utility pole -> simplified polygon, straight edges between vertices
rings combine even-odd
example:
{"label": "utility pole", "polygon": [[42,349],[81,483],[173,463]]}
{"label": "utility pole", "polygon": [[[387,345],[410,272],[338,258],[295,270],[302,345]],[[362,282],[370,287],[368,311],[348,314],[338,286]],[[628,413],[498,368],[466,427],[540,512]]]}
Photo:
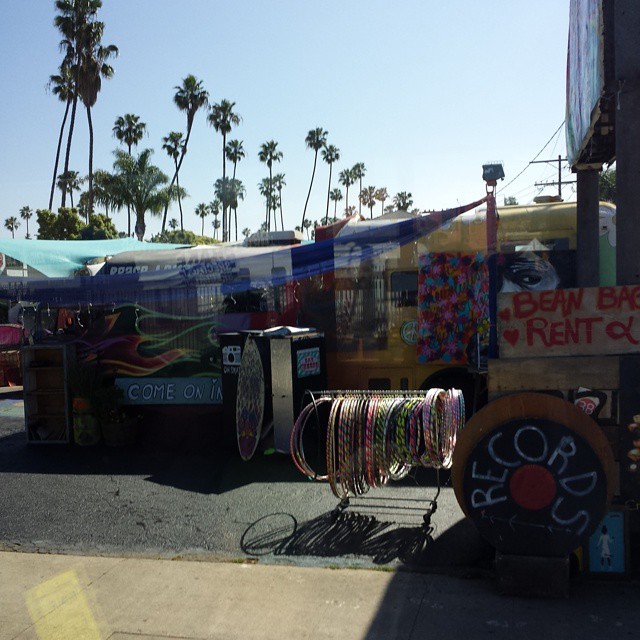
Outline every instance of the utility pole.
{"label": "utility pole", "polygon": [[562,184],[568,184],[575,183],[577,180],[562,180],[562,162],[568,160],[560,155],[559,154],[557,160],[535,160],[530,162],[529,164],[540,163],[553,163],[557,162],[558,166],[558,181],[542,182],[536,182],[534,186],[558,186],[558,197],[562,200]]}

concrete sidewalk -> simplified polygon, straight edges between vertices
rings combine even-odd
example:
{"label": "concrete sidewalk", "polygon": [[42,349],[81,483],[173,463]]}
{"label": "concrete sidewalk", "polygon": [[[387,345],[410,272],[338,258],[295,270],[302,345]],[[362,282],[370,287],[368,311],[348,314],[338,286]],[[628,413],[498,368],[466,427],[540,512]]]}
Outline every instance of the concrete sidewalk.
{"label": "concrete sidewalk", "polygon": [[442,575],[360,569],[307,568],[254,564],[0,552],[0,640],[161,640],[179,639],[246,640],[357,639],[376,640],[469,639],[489,636],[495,640],[525,640],[636,637],[638,583],[579,581],[572,589],[571,598],[558,600],[521,599],[500,597],[491,578],[471,579]]}
{"label": "concrete sidewalk", "polygon": [[[196,638],[234,639],[371,638],[409,637],[428,590],[429,579],[422,575],[384,571],[304,568],[250,564],[53,555],[0,552],[0,640],[55,639]],[[396,593],[391,602],[384,604],[392,585]],[[441,581],[452,580],[439,575]]]}

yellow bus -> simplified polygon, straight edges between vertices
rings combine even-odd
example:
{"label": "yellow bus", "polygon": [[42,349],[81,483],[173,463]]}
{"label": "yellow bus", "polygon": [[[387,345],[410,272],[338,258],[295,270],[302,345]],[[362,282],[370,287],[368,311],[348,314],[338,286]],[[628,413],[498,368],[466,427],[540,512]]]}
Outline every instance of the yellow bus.
{"label": "yellow bus", "polygon": [[[464,313],[455,322],[447,324],[447,294],[469,304],[466,288],[481,286],[487,293],[487,269],[481,265],[486,257],[486,209],[480,208],[461,215],[431,234],[402,246],[391,243],[382,255],[335,271],[333,278],[325,277],[323,294],[332,298],[333,311],[315,315],[314,323],[324,329],[327,340],[327,372],[329,389],[424,389],[432,387],[463,389],[469,413],[481,400],[484,364],[481,352],[487,341],[476,339],[482,324],[485,330],[489,321],[470,314],[469,323],[464,322]],[[497,291],[573,287],[576,283],[576,202],[555,202],[540,204],[506,206],[498,209]],[[615,284],[615,205],[600,203],[601,230],[600,261],[601,284]],[[342,238],[382,225],[395,223],[412,215],[400,212],[344,225],[338,235]],[[452,277],[451,265],[465,259],[467,273],[473,272],[473,278],[451,284]],[[432,349],[428,344],[435,334],[441,334],[440,342],[457,342],[458,349],[447,353]],[[349,245],[340,242],[341,251],[349,251]],[[449,274],[431,277],[438,269]],[[463,353],[459,347],[466,342]]]}

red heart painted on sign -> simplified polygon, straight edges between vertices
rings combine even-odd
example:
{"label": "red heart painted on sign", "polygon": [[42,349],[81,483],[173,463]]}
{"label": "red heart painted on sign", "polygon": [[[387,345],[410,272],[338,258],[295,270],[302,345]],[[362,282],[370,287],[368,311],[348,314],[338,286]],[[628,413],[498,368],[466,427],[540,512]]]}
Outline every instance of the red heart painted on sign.
{"label": "red heart painted on sign", "polygon": [[502,320],[506,322],[510,320],[510,308],[506,308],[504,309],[498,313],[498,317]]}
{"label": "red heart painted on sign", "polygon": [[514,346],[518,340],[519,336],[519,331],[516,329],[508,329],[503,332],[503,336],[506,341],[512,346]]}

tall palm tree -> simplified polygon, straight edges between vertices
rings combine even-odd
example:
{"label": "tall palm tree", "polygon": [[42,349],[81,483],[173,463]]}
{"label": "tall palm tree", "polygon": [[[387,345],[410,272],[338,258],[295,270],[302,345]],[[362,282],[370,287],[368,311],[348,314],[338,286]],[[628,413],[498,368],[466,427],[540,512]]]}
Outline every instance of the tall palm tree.
{"label": "tall palm tree", "polygon": [[[226,179],[226,136],[231,130],[233,126],[237,126],[241,120],[240,116],[233,111],[235,103],[224,99],[219,103],[212,105],[208,118],[209,123],[213,126],[215,131],[222,134],[222,141],[223,179]],[[223,201],[222,232],[223,242],[228,240],[228,232],[227,209]]]}
{"label": "tall palm tree", "polygon": [[[356,163],[351,169],[354,180],[355,183],[356,179],[359,183],[359,193],[362,193],[362,180],[366,172],[366,169],[364,163]],[[358,212],[361,216],[361,207],[362,203],[360,199],[359,204],[359,210]]]}
{"label": "tall palm tree", "polygon": [[[69,171],[70,152],[78,100],[80,96],[79,89],[82,63],[87,43],[91,41],[90,34],[98,11],[102,6],[102,0],[56,0],[55,5],[58,12],[54,19],[54,24],[63,36],[60,46],[64,53],[63,65],[70,70],[74,87],[71,106],[71,114],[66,148],[64,168],[62,175],[66,175]],[[62,192],[62,207],[66,206],[66,191]]]}
{"label": "tall palm tree", "polygon": [[195,214],[202,219],[202,226],[201,235],[204,236],[204,223],[205,217],[209,216],[210,210],[206,203],[199,203],[195,209]]}
{"label": "tall palm tree", "polygon": [[[208,105],[208,93],[196,77],[191,74],[184,78],[181,85],[175,87],[176,92],[174,96],[174,102],[180,111],[185,112],[187,119],[187,124],[186,135],[178,163],[169,187],[172,187],[178,178],[178,174],[187,151],[188,144],[195,116],[199,109]],[[166,224],[166,220],[169,203],[167,203],[163,215],[161,231],[164,232]],[[177,193],[181,192],[180,188]]]}
{"label": "tall palm tree", "polygon": [[26,239],[30,239],[29,228],[29,220],[33,215],[33,210],[28,206],[23,206],[20,210],[20,217],[26,221]]}
{"label": "tall palm tree", "polygon": [[[272,166],[274,162],[279,162],[283,156],[282,152],[277,149],[278,143],[273,140],[271,140],[262,144],[258,156],[259,160],[267,165],[269,169],[269,184],[273,186],[268,190],[267,209],[267,216],[266,221],[267,227],[267,231],[269,231],[271,226],[270,214],[272,209],[272,204],[271,200],[274,185],[272,173]],[[277,231],[277,221],[274,225]]]}
{"label": "tall palm tree", "polygon": [[331,187],[332,171],[332,164],[340,159],[340,150],[334,145],[326,145],[322,151],[322,158],[329,166],[329,181],[328,185],[326,209],[325,220],[325,224],[328,224],[329,207]]}
{"label": "tall palm tree", "polygon": [[62,192],[70,195],[72,209],[74,207],[73,194],[75,191],[79,191],[84,179],[79,177],[79,172],[71,170],[58,176],[57,185]]}
{"label": "tall palm tree", "polygon": [[337,203],[343,199],[342,191],[338,188],[334,188],[330,193],[330,198],[334,203],[334,218],[337,218]]}
{"label": "tall palm tree", "polygon": [[385,200],[389,198],[388,194],[387,189],[383,187],[376,190],[374,195],[375,199],[381,203],[381,216],[384,212],[384,204]]}
{"label": "tall palm tree", "polygon": [[[126,114],[123,116],[119,116],[114,123],[112,131],[115,138],[120,142],[126,145],[130,156],[132,151],[132,146],[137,145],[146,132],[146,124],[140,121],[140,117],[133,114]],[[131,222],[130,207],[127,211],[128,229],[128,236],[131,236]]]}
{"label": "tall palm tree", "polygon": [[89,214],[93,213],[93,159],[94,137],[91,109],[95,104],[102,85],[102,79],[112,78],[114,73],[113,67],[107,62],[113,57],[118,57],[118,48],[114,45],[102,45],[102,39],[104,28],[104,23],[97,21],[93,21],[86,27],[83,39],[83,47],[80,61],[80,72],[78,78],[78,92],[86,109],[89,132],[88,198]]}
{"label": "tall palm tree", "polygon": [[[180,189],[178,165],[178,161],[182,153],[184,142],[181,132],[170,132],[167,136],[163,137],[163,148],[174,162],[175,176],[176,184],[178,188],[178,194],[180,193]],[[183,211],[180,197],[178,197],[178,204],[180,212],[180,225],[181,231],[184,231],[183,220]]]}
{"label": "tall palm tree", "polygon": [[303,212],[301,224],[301,228],[304,228],[307,208],[313,183],[316,169],[318,152],[325,146],[328,132],[320,127],[314,129],[309,131],[305,139],[306,147],[314,150],[314,162],[311,180],[309,189]]}
{"label": "tall palm tree", "polygon": [[278,193],[278,200],[280,212],[281,223],[281,227],[284,232],[284,226],[282,206],[282,188],[286,185],[285,178],[285,174],[280,173],[273,176],[273,180],[274,186]]}
{"label": "tall palm tree", "polygon": [[349,193],[349,187],[355,183],[356,179],[353,173],[353,169],[345,169],[339,173],[338,182],[346,188],[345,212],[349,210],[349,203],[348,199]]}
{"label": "tall palm tree", "polygon": [[15,238],[15,232],[20,225],[20,223],[15,215],[7,218],[4,223],[4,227],[12,233],[12,239]]}
{"label": "tall palm tree", "polygon": [[396,194],[393,198],[393,202],[397,210],[408,211],[413,205],[413,198],[410,192],[403,191]]}
{"label": "tall palm tree", "polygon": [[47,86],[51,91],[60,101],[65,103],[65,109],[58,140],[49,200],[48,209],[52,211],[60,155],[66,122],[75,94],[75,88],[72,71],[68,65],[64,63],[60,65],[59,75],[51,75]]}
{"label": "tall palm tree", "polygon": [[[232,180],[236,181],[236,172],[237,164],[241,159],[245,157],[245,154],[242,141],[236,140],[229,140],[225,149],[226,159],[233,163],[233,171]],[[237,206],[234,210],[235,238],[236,242],[238,239],[237,210]],[[243,192],[242,198],[244,198],[244,186],[242,186]]]}
{"label": "tall palm tree", "polygon": [[375,205],[376,200],[375,196],[376,192],[376,187],[370,186],[360,191],[359,199],[360,203],[370,208],[370,218],[372,219],[373,215],[372,214],[373,208]]}
{"label": "tall palm tree", "polygon": [[[150,162],[151,149],[145,149],[136,157],[119,150],[115,150],[114,173],[114,180],[111,188],[114,200],[119,208],[129,204],[136,215],[135,235],[142,242],[146,229],[145,214],[161,215],[163,210],[169,203],[177,198],[178,187],[172,184],[166,186],[170,179],[161,170]],[[182,189],[182,197],[186,193]]]}

